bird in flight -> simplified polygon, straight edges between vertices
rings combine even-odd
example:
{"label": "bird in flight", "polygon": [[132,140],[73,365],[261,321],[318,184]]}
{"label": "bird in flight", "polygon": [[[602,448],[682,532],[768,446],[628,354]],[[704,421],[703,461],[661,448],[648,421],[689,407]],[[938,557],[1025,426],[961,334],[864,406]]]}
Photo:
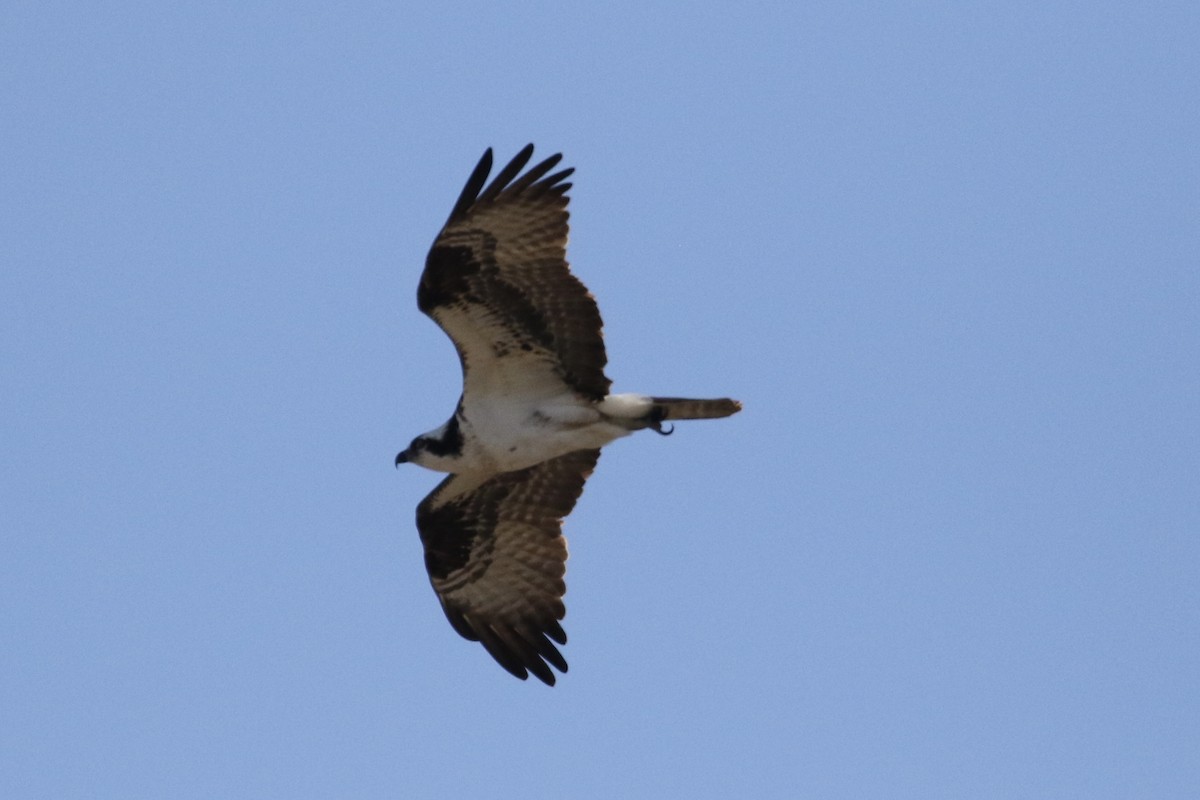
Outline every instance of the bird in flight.
{"label": "bird in flight", "polygon": [[742,405],[733,399],[692,399],[609,393],[601,318],[593,297],[569,269],[567,258],[569,169],[554,171],[562,154],[551,156],[520,174],[533,155],[533,144],[526,146],[488,183],[493,159],[490,147],[474,169],[429,252],[417,292],[418,307],[449,335],[460,358],[464,388],[453,415],[445,424],[414,439],[394,460],[450,474],[417,506],[416,519],[431,583],[451,625],[463,638],[479,642],[504,669],[524,681],[530,673],[548,685],[556,683],[552,667],[565,674],[568,665],[556,646],[567,643],[563,626],[567,547],[560,526],[575,504],[604,444],[644,428],[668,435],[675,420],[721,418],[738,412]]}

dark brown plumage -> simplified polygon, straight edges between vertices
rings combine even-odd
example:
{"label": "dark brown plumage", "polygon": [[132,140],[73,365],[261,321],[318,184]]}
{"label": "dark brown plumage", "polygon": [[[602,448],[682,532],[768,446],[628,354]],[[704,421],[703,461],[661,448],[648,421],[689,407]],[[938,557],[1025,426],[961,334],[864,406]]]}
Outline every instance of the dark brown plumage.
{"label": "dark brown plumage", "polygon": [[520,471],[498,474],[480,483],[468,476],[450,475],[418,507],[417,520],[431,582],[454,629],[467,639],[480,641],[497,662],[522,680],[530,673],[552,686],[556,681],[548,663],[565,673],[568,665],[551,641],[566,644],[566,635],[559,623],[564,616],[566,542],[561,533],[561,521],[572,510],[599,456],[599,450],[577,451]]}
{"label": "dark brown plumage", "polygon": [[[533,145],[527,146],[483,189],[493,161],[490,147],[473,172],[428,255],[418,291],[418,307],[436,321],[455,342],[479,342],[485,346],[471,349],[503,361],[502,372],[527,371],[535,364],[554,371],[558,377],[587,398],[601,400],[612,384],[604,373],[606,354],[601,333],[602,321],[594,299],[580,281],[570,273],[566,258],[568,230],[568,169],[547,175],[561,159],[560,153],[545,159],[514,181],[532,155]],[[515,339],[523,353],[497,352],[493,343]],[[464,349],[458,351],[466,372]]]}

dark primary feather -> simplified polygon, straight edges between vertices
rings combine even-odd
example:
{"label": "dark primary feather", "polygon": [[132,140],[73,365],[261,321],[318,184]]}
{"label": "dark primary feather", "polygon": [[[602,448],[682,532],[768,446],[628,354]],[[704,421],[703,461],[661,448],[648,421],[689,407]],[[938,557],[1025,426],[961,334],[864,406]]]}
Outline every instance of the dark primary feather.
{"label": "dark primary feather", "polygon": [[599,456],[599,450],[576,451],[520,471],[498,474],[484,480],[456,474],[446,479],[417,507],[417,521],[431,582],[454,629],[468,640],[479,641],[499,664],[522,680],[531,673],[550,686],[556,681],[551,666],[565,673],[568,665],[553,643],[566,644],[566,635],[559,622],[564,616],[566,543],[561,533],[561,520],[572,510]]}
{"label": "dark primary feather", "polygon": [[546,369],[586,398],[603,399],[611,384],[604,372],[606,357],[601,331],[602,321],[593,297],[570,271],[566,258],[569,214],[567,210],[570,168],[549,174],[562,158],[557,154],[520,173],[532,157],[533,145],[528,145],[487,184],[492,165],[492,150],[487,150],[472,173],[428,255],[418,290],[418,307],[436,321],[453,340],[462,361],[466,388],[471,389],[472,369],[491,375],[508,367],[528,373]]}

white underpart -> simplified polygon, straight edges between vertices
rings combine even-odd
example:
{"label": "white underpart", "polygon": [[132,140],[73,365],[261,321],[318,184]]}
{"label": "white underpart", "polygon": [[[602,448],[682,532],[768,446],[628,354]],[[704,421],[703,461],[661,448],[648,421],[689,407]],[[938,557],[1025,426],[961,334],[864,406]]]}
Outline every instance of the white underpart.
{"label": "white underpart", "polygon": [[623,394],[608,395],[596,407],[601,413],[607,416],[622,419],[639,419],[644,417],[652,410],[653,402],[650,397],[643,395],[629,393]]}
{"label": "white underpart", "polygon": [[[466,308],[444,307],[434,312],[437,320],[457,344],[465,360],[461,433],[464,437],[462,457],[437,457],[425,453],[414,462],[441,472],[490,474],[521,469],[577,450],[598,448],[631,432],[630,421],[644,416],[653,406],[649,398],[633,394],[610,395],[598,402],[578,396],[562,378],[557,354],[536,344],[529,350],[520,349],[526,344],[516,340],[504,321],[482,305],[472,305]],[[505,355],[498,354],[496,343],[507,345]]]}
{"label": "white underpart", "polygon": [[[491,398],[491,402],[464,401],[461,431],[464,439],[462,456],[455,458],[441,458],[425,453],[415,462],[438,471],[458,473],[493,473],[519,470],[574,451],[601,447],[633,432],[625,421],[643,418],[653,406],[649,397],[633,394],[611,395],[598,403],[587,400],[571,392],[562,392],[553,396],[536,398],[518,398],[511,395]],[[440,435],[441,428],[430,435]]]}
{"label": "white underpart", "polygon": [[570,392],[566,392],[528,404],[512,401],[463,408],[470,431],[466,435],[468,445],[473,437],[484,459],[500,471],[518,470],[578,450],[598,448],[632,432],[627,425],[614,420],[636,419],[651,410],[650,400],[634,395],[610,396],[597,404]]}

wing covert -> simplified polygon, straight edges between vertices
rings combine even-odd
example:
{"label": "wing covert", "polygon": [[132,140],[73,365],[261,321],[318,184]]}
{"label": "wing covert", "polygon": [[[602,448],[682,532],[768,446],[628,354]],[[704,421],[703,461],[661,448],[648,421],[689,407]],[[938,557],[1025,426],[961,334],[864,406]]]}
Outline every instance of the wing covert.
{"label": "wing covert", "polygon": [[427,257],[418,292],[418,306],[445,330],[454,342],[463,363],[465,391],[470,393],[473,383],[486,390],[505,383],[505,371],[553,373],[557,381],[590,398],[602,399],[611,385],[603,370],[607,360],[602,337],[602,321],[595,302],[582,283],[571,273],[567,261],[569,168],[550,173],[561,160],[559,153],[520,173],[534,153],[529,144],[488,183],[493,151],[487,150],[468,180]]}
{"label": "wing covert", "polygon": [[417,508],[417,526],[423,543],[430,580],[451,625],[464,638],[480,642],[500,665],[521,680],[531,673],[550,686],[556,681],[551,667],[566,673],[567,663],[553,643],[566,644],[566,635],[559,622],[564,616],[566,542],[561,533],[561,520],[572,510],[598,458],[599,450],[576,451],[523,470],[478,479],[467,475],[453,475],[443,481]]}

